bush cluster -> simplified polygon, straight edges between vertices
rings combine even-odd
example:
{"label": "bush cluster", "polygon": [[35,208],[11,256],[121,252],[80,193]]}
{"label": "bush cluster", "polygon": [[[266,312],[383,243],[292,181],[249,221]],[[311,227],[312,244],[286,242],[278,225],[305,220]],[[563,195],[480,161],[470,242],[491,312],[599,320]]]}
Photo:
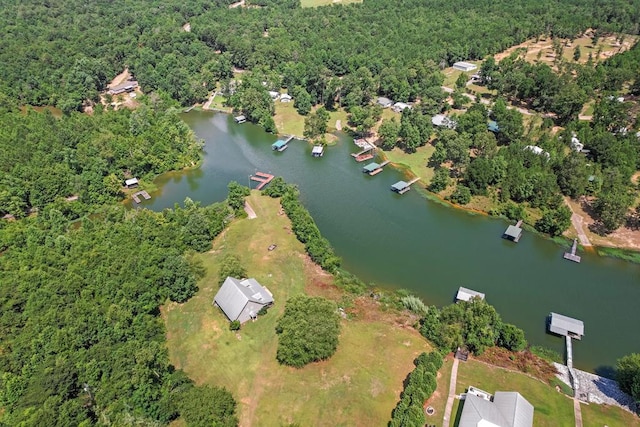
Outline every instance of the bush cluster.
{"label": "bush cluster", "polygon": [[423,405],[426,400],[433,394],[437,386],[436,378],[437,372],[443,364],[443,360],[442,356],[439,352],[435,351],[431,353],[422,353],[415,361],[416,368],[410,374],[405,382],[406,386],[401,395],[400,400],[392,413],[392,418],[389,424],[392,427],[424,426],[426,419],[424,414]]}

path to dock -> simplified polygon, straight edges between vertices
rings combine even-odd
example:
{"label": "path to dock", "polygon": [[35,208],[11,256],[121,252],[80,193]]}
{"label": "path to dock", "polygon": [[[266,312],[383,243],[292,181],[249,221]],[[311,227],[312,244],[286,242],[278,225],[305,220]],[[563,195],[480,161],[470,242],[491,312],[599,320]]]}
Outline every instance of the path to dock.
{"label": "path to dock", "polygon": [[214,99],[218,93],[216,90],[211,96],[205,103],[203,106],[203,109],[206,110],[210,109],[210,107]]}
{"label": "path to dock", "polygon": [[451,414],[455,397],[455,393],[457,381],[457,376],[458,366],[459,360],[454,356],[450,380],[449,388],[449,392],[444,414],[443,421],[443,426],[448,427]]}
{"label": "path to dock", "polygon": [[338,119],[335,124],[336,130],[341,131],[342,129],[341,121],[342,120]]}
{"label": "path to dock", "polygon": [[244,209],[247,214],[249,219],[253,219],[257,218],[257,216],[255,212],[251,206],[246,200],[244,204]]}
{"label": "path to dock", "polygon": [[579,400],[576,398],[573,399],[574,413],[575,423],[575,427],[583,427],[581,409]]}
{"label": "path to dock", "polygon": [[568,206],[572,213],[571,218],[572,224],[576,231],[581,244],[584,247],[591,247],[592,245],[585,232],[583,228],[583,218],[579,215],[574,212],[573,209],[566,198],[564,200],[566,205]]}
{"label": "path to dock", "polygon": [[417,177],[413,179],[406,184],[409,186],[419,181],[420,179],[421,178]]}

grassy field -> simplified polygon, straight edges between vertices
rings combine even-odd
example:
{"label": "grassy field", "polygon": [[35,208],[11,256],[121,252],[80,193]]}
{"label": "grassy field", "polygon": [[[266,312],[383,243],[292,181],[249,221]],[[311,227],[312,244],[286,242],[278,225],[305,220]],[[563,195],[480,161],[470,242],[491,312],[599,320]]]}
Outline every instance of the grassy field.
{"label": "grassy field", "polygon": [[[491,393],[498,391],[517,391],[525,397],[534,407],[534,425],[547,427],[574,426],[573,404],[571,399],[560,393],[550,386],[538,380],[529,377],[523,374],[509,371],[501,368],[490,366],[480,362],[470,360],[459,365],[456,392],[458,394],[463,392],[471,385]],[[456,414],[455,407],[453,414]]]}
{"label": "grassy field", "polygon": [[[170,359],[176,366],[183,369],[195,382],[224,386],[232,392],[239,405],[240,425],[283,425],[291,423],[302,425],[386,425],[403,387],[403,381],[413,368],[413,360],[419,353],[430,349],[428,343],[412,328],[395,321],[393,315],[371,308],[372,302],[367,298],[367,316],[355,316],[343,321],[339,347],[335,355],[329,360],[297,369],[280,366],[275,359],[277,344],[275,325],[288,297],[305,292],[339,299],[341,295],[332,285],[332,278],[308,261],[302,246],[291,233],[289,219],[278,213],[279,203],[254,191],[248,199],[258,218],[234,221],[225,233],[216,239],[211,252],[200,255],[208,274],[199,284],[200,291],[186,304],[169,304],[163,308]],[[247,268],[250,277],[254,277],[274,294],[275,304],[266,315],[244,325],[238,334],[228,330],[228,321],[220,311],[211,304],[217,288],[218,258],[227,253],[237,254]],[[271,244],[278,244],[272,252],[266,249]]]}
{"label": "grassy field", "polygon": [[409,154],[397,147],[390,151],[383,152],[384,156],[394,164],[410,169],[412,173],[421,178],[421,181],[427,186],[430,182],[434,173],[434,169],[427,166],[428,161],[435,150],[434,146],[430,144],[425,144],[427,145],[418,148],[415,153]]}
{"label": "grassy field", "polygon": [[362,3],[362,0],[301,0],[301,7],[305,8],[306,7],[313,7],[324,6],[334,4],[343,4],[358,3]]}
{"label": "grassy field", "polygon": [[294,107],[294,102],[283,103],[278,100],[275,103],[275,113],[274,120],[279,134],[292,135],[302,137],[304,130],[304,123],[305,117],[301,116]]}
{"label": "grassy field", "polygon": [[586,405],[582,404],[581,408],[583,423],[583,427],[600,427],[604,426],[615,427],[627,427],[640,426],[640,418],[628,412],[614,406],[592,404]]}

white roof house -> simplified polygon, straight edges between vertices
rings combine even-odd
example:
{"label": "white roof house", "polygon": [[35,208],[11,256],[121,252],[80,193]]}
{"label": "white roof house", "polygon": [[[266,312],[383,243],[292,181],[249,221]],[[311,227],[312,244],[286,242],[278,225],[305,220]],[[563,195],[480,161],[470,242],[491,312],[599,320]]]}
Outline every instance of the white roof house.
{"label": "white roof house", "polygon": [[475,291],[464,287],[460,287],[456,295],[456,301],[470,301],[472,298],[477,297],[483,300],[485,299],[485,294],[480,292]]}
{"label": "white roof house", "polygon": [[453,68],[457,70],[459,70],[465,72],[471,71],[477,69],[477,65],[470,63],[461,61],[453,64]]}
{"label": "white roof house", "polygon": [[402,102],[398,102],[394,104],[392,108],[394,112],[401,112],[406,109],[409,108],[410,110],[411,106],[409,104]]}
{"label": "white roof house", "polygon": [[231,277],[227,277],[214,299],[213,303],[221,309],[230,321],[238,320],[243,323],[251,319],[255,319],[261,308],[270,305],[274,302],[273,296],[269,290],[259,284],[256,280],[252,278],[241,280]]}
{"label": "white roof house", "polygon": [[287,93],[285,93],[280,95],[280,102],[284,102],[285,103],[289,102],[293,99],[292,96]]}
{"label": "white roof house", "polygon": [[457,122],[453,120],[442,114],[438,114],[434,116],[433,116],[431,120],[433,125],[439,127],[446,127],[450,129],[455,129],[456,125],[457,127]]}
{"label": "white roof house", "polygon": [[543,155],[548,159],[550,156],[550,154],[542,149],[541,147],[533,145],[528,145],[524,147],[524,149],[532,152],[537,155]]}
{"label": "white roof house", "polygon": [[137,186],[139,183],[138,179],[136,178],[133,178],[125,180],[125,186],[129,188]]}
{"label": "white roof house", "polygon": [[474,390],[470,386],[469,391],[466,395],[462,411],[460,418],[459,427],[533,427],[534,407],[521,395],[517,392],[508,392],[496,391],[494,397],[480,390]]}
{"label": "white roof house", "polygon": [[270,97],[274,100],[276,100],[280,98],[280,93],[276,91],[269,91],[269,93]]}
{"label": "white roof house", "polygon": [[581,152],[584,148],[584,144],[582,144],[575,134],[575,132],[572,136],[570,144],[571,149],[572,149],[577,152]]}
{"label": "white roof house", "polygon": [[549,331],[556,334],[566,336],[577,339],[581,339],[584,334],[584,323],[580,320],[551,312],[549,320]]}

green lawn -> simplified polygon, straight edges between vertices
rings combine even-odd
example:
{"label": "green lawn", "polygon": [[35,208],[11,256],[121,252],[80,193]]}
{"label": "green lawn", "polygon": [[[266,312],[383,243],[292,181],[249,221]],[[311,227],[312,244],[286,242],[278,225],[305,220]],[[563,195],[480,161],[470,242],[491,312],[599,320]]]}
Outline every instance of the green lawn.
{"label": "green lawn", "polygon": [[358,3],[362,3],[362,0],[301,0],[301,7],[305,8],[306,7],[313,7],[324,6],[334,4],[343,4]]}
{"label": "green lawn", "polygon": [[[403,381],[413,368],[413,360],[421,351],[429,351],[429,344],[413,329],[400,326],[380,313],[376,316],[377,309],[367,310],[367,320],[343,320],[338,350],[330,360],[309,365],[301,369],[280,366],[276,361],[277,337],[275,333],[276,320],[281,315],[287,298],[313,286],[317,294],[321,288],[331,288],[332,278],[309,262],[301,245],[290,231],[290,224],[285,215],[279,215],[279,201],[258,195],[255,190],[248,199],[258,218],[234,221],[223,235],[215,240],[212,252],[200,255],[208,274],[199,284],[201,290],[185,304],[171,303],[163,308],[170,357],[172,362],[197,382],[225,386],[232,392],[239,405],[240,425],[283,425],[291,423],[302,425],[345,425],[382,426],[386,424],[403,388]],[[275,304],[266,315],[244,325],[238,334],[228,330],[228,321],[221,312],[211,304],[217,288],[218,259],[225,253],[234,253],[239,255],[250,277],[254,277],[274,294]],[[266,249],[274,242],[278,247],[271,252]]]}
{"label": "green lawn", "polygon": [[640,419],[638,416],[634,415],[629,412],[613,406],[592,404],[587,405],[583,404],[581,408],[583,423],[583,427],[601,427],[606,425],[610,427],[627,427],[640,426]]}
{"label": "green lawn", "polygon": [[[540,381],[516,372],[512,372],[502,368],[490,366],[473,360],[459,363],[456,391],[457,394],[464,392],[471,385],[491,393],[498,391],[517,391],[534,406],[534,426],[539,427],[570,427],[574,425],[573,403],[571,399],[558,392],[552,387]],[[455,410],[450,417],[455,419]]]}
{"label": "green lawn", "polygon": [[418,148],[415,153],[406,153],[397,147],[390,151],[384,151],[383,155],[394,164],[410,169],[412,173],[421,178],[423,184],[428,185],[432,178],[434,173],[434,169],[427,166],[428,160],[436,149],[430,144],[426,144],[426,145]]}
{"label": "green lawn", "polygon": [[304,123],[305,117],[300,115],[294,107],[294,102],[283,103],[276,99],[275,104],[275,113],[274,120],[279,134],[292,135],[302,137],[304,130]]}

